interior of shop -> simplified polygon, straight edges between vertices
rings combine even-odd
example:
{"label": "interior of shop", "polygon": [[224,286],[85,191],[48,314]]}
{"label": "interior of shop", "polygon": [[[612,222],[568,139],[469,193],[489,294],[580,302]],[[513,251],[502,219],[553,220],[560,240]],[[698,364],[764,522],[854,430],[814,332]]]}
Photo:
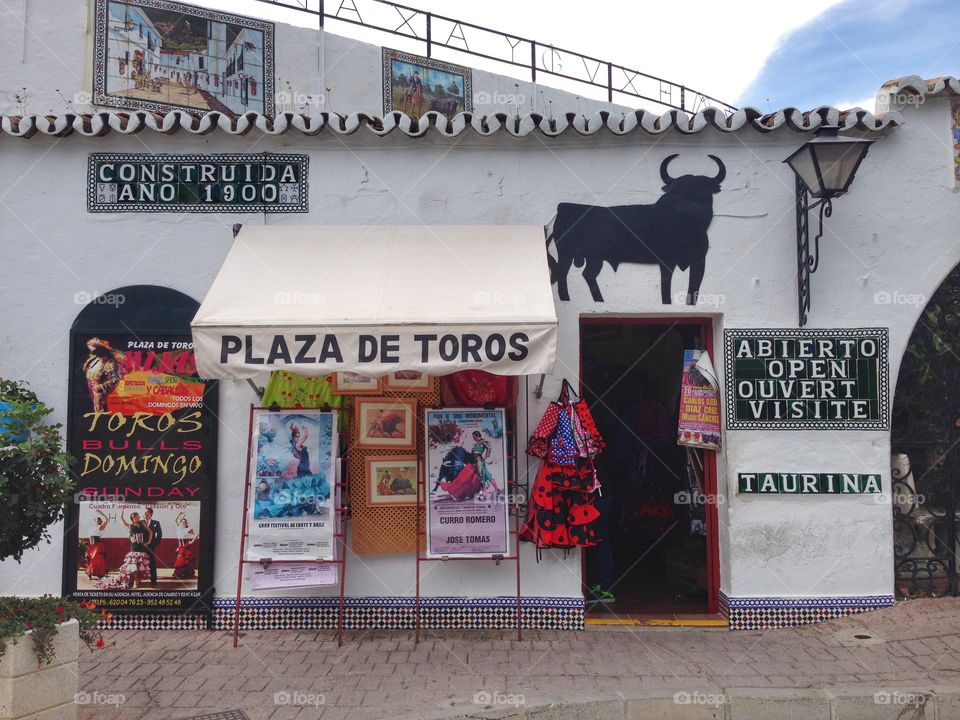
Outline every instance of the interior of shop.
{"label": "interior of shop", "polygon": [[676,323],[665,319],[652,323],[621,319],[583,322],[581,326],[581,390],[608,445],[597,459],[597,472],[602,485],[600,534],[603,542],[585,552],[585,592],[589,616],[687,615],[708,613],[708,557],[706,504],[704,498],[704,451],[677,445],[678,416],[684,349],[704,347],[705,328],[702,324]]}

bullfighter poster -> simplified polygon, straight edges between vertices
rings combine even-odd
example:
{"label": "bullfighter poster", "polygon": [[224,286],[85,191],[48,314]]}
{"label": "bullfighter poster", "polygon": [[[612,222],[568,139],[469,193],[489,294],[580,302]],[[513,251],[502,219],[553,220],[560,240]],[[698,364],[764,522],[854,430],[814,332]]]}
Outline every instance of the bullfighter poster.
{"label": "bullfighter poster", "polygon": [[716,376],[708,352],[687,348],[684,352],[678,427],[678,445],[718,450],[721,446],[719,391]]}
{"label": "bullfighter poster", "polygon": [[427,557],[452,556],[491,556],[508,554],[508,514],[507,459],[503,409],[430,409],[426,410],[426,470],[427,494]]}
{"label": "bullfighter poster", "polygon": [[255,408],[250,449],[251,463],[248,532],[245,554],[247,560],[333,560],[336,519],[334,506],[338,444],[336,411],[326,412],[304,409],[271,411],[264,408]]}
{"label": "bullfighter poster", "polygon": [[73,332],[72,339],[68,449],[77,460],[73,472],[78,481],[76,499],[69,514],[64,592],[75,600],[96,602],[98,606],[115,611],[206,611],[212,591],[213,520],[216,447],[216,423],[210,384],[198,377],[190,336]]}

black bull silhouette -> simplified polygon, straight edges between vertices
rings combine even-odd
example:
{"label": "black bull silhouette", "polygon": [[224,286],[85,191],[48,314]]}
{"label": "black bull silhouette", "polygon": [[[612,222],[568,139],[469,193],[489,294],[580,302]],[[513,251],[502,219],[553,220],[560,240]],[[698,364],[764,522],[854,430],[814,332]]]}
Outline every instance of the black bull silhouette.
{"label": "black bull silhouette", "polygon": [[548,255],[552,282],[557,283],[560,301],[569,301],[567,276],[572,265],[585,266],[582,274],[596,303],[604,300],[596,280],[606,260],[616,271],[621,263],[655,264],[660,266],[662,303],[670,305],[672,275],[675,268],[691,269],[686,304],[695,305],[705,270],[705,258],[709,246],[707,232],[713,218],[713,195],[720,192],[726,172],[723,162],[715,155],[708,155],[719,167],[715,177],[688,175],[674,178],[669,175],[668,165],[677,155],[665,157],[660,167],[664,194],[651,205],[628,205],[607,207],[568,203],[559,203],[552,231],[546,240],[548,247],[551,241],[556,242],[557,260]]}

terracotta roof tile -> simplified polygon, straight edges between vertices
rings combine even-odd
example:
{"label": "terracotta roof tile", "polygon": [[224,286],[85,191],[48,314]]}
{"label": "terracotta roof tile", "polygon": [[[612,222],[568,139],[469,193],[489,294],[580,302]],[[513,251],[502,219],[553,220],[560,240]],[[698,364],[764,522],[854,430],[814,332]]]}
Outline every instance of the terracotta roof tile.
{"label": "terracotta roof tile", "polygon": [[949,76],[936,77],[925,80],[919,76],[911,75],[887,81],[880,90],[893,94],[908,93],[920,95],[927,97],[950,96],[960,96],[960,78]]}
{"label": "terracotta roof tile", "polygon": [[673,131],[683,134],[695,134],[708,128],[727,133],[754,131],[765,133],[785,126],[797,132],[812,132],[825,124],[839,124],[841,129],[878,132],[897,127],[904,121],[898,112],[876,116],[863,109],[842,112],[834,108],[822,107],[805,113],[791,107],[766,115],[753,108],[743,108],[728,116],[719,110],[711,108],[692,115],[674,109],[661,115],[643,110],[622,114],[603,111],[588,116],[571,113],[548,118],[538,114],[521,115],[461,113],[449,119],[437,112],[429,112],[419,118],[412,118],[396,111],[380,117],[359,113],[344,115],[325,113],[313,116],[283,112],[272,118],[254,113],[233,117],[217,112],[198,114],[176,109],[167,113],[102,111],[88,114],[9,116],[0,117],[0,134],[27,139],[37,134],[60,137],[72,134],[98,138],[109,133],[136,134],[147,130],[165,134],[180,132],[202,135],[218,132],[230,135],[243,135],[256,131],[269,135],[330,133],[348,135],[363,131],[380,137],[399,132],[411,137],[421,137],[431,132],[448,137],[457,137],[469,130],[483,137],[503,133],[516,137],[537,133],[547,137],[570,135],[590,136],[605,131],[617,136],[639,133],[654,136]]}
{"label": "terracotta roof tile", "polygon": [[[432,131],[442,136],[457,137],[468,131],[485,137],[501,133],[521,138],[536,132],[547,137],[570,135],[590,136],[605,131],[619,137],[638,133],[653,136],[675,131],[685,135],[697,133],[708,128],[727,133],[753,131],[765,133],[784,127],[803,133],[814,132],[824,125],[839,125],[843,131],[881,132],[901,126],[904,118],[897,111],[875,114],[861,108],[845,110],[823,106],[806,112],[790,107],[767,114],[746,106],[729,115],[716,108],[708,108],[692,115],[675,109],[661,114],[643,110],[626,113],[598,112],[588,116],[574,113],[548,117],[535,113],[522,115],[461,113],[449,119],[437,112],[429,112],[418,119],[393,111],[382,117],[360,113],[345,115],[327,113],[311,116],[286,112],[272,117],[251,113],[234,117],[217,112],[195,113],[177,109],[166,113],[139,111],[100,111],[88,114],[0,116],[0,135],[29,139],[37,134],[60,137],[73,134],[96,138],[111,133],[134,134],[147,130],[167,134],[182,131],[203,136],[216,131],[230,135],[244,135],[256,130],[268,135],[282,135],[293,132],[305,135],[317,135],[323,132],[348,135],[363,131],[380,137],[399,132],[410,137],[421,137]],[[889,94],[911,93],[926,96],[960,96],[960,79],[948,76],[924,80],[918,76],[906,76],[886,82],[880,90]]]}

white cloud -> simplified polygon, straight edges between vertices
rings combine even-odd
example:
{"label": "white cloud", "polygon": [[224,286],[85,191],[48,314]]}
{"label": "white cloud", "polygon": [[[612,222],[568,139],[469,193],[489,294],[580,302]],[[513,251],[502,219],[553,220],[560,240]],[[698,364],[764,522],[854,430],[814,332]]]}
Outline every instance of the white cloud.
{"label": "white cloud", "polygon": [[834,106],[841,110],[854,108],[858,107],[874,113],[876,104],[876,94],[863,99],[855,101],[841,101],[834,103]]}

